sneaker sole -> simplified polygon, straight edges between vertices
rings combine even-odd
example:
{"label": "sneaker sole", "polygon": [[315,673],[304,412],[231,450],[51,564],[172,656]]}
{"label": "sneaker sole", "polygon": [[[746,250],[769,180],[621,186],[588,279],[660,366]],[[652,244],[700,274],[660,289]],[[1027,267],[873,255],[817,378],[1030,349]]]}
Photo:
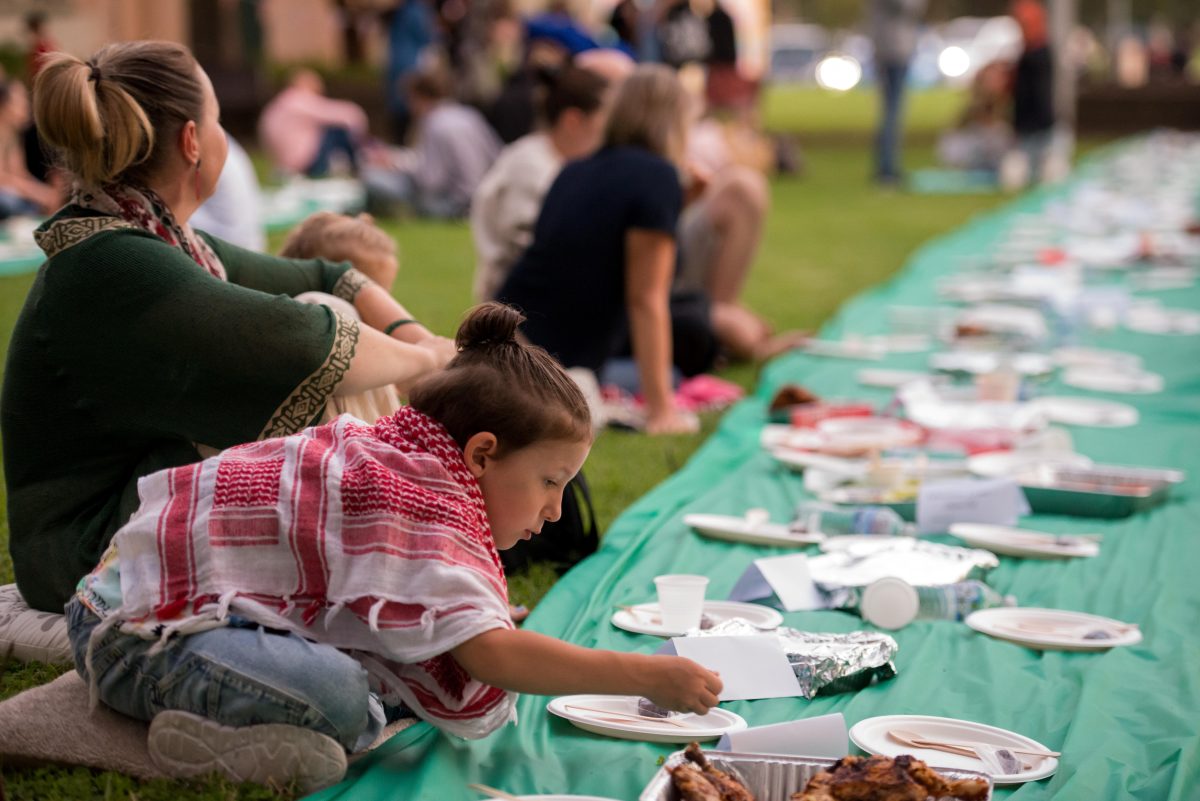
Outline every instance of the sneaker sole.
{"label": "sneaker sole", "polygon": [[160,713],[152,721],[148,737],[148,749],[153,763],[171,776],[182,778],[218,773],[234,781],[281,787],[294,781],[306,793],[335,784],[344,777],[347,766],[346,752],[334,738],[304,728],[280,724],[262,724],[243,727],[229,727],[191,713],[171,710]]}

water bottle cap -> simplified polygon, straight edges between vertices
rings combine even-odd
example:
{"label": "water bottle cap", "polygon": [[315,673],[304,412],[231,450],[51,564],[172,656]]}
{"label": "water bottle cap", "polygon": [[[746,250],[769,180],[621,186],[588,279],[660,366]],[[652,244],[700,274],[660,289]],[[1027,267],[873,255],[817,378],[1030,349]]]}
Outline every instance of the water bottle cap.
{"label": "water bottle cap", "polygon": [[860,605],[860,613],[864,620],[881,628],[894,630],[902,628],[915,619],[919,608],[919,599],[917,591],[913,586],[901,579],[892,577],[886,577],[877,580],[863,590]]}

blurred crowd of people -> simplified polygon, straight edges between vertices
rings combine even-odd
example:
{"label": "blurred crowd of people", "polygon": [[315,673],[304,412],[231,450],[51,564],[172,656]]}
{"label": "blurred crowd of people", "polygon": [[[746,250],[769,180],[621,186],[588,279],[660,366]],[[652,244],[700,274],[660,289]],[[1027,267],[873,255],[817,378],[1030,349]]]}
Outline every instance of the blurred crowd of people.
{"label": "blurred crowd of people", "polygon": [[769,203],[766,176],[776,163],[775,146],[756,131],[753,110],[759,85],[739,74],[733,21],[719,3],[663,2],[648,14],[629,2],[617,5],[605,30],[590,30],[558,3],[539,15],[519,19],[507,2],[457,4],[403,0],[387,16],[389,52],[386,70],[393,145],[371,135],[366,113],[354,103],[327,97],[319,75],[300,69],[261,112],[258,138],[277,172],[286,175],[356,174],[366,187],[369,209],[376,214],[408,213],[439,219],[469,219],[478,254],[474,295],[479,301],[499,299],[521,307],[529,318],[523,332],[533,342],[544,346],[567,366],[615,382],[644,395],[651,431],[687,431],[697,423],[672,405],[672,382],[710,370],[719,358],[761,360],[799,342],[799,333],[777,334],[739,299],[759,244]]}

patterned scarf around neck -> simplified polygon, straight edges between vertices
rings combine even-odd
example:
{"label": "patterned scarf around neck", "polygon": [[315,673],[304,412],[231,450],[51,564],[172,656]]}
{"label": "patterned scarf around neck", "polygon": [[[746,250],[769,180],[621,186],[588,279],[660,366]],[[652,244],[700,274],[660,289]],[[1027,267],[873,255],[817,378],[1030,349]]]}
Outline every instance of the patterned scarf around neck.
{"label": "patterned scarf around neck", "polygon": [[80,207],[118,218],[134,227],[148,231],[173,246],[179,248],[201,267],[220,280],[226,280],[226,271],[220,260],[203,239],[196,235],[189,225],[178,223],[164,201],[153,190],[125,185],[110,184],[102,188],[91,186],[76,186],[70,202]]}

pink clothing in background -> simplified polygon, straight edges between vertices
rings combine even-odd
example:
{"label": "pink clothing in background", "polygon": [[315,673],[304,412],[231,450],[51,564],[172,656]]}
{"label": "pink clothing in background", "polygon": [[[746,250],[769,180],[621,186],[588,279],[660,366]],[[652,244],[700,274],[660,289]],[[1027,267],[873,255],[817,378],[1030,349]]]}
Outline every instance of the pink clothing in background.
{"label": "pink clothing in background", "polygon": [[296,87],[289,87],[280,92],[264,109],[260,117],[258,130],[260,141],[275,167],[291,173],[301,173],[308,169],[316,157],[323,130],[329,127],[345,127],[354,139],[363,136],[367,130],[367,117],[362,108],[352,102],[333,99]]}

